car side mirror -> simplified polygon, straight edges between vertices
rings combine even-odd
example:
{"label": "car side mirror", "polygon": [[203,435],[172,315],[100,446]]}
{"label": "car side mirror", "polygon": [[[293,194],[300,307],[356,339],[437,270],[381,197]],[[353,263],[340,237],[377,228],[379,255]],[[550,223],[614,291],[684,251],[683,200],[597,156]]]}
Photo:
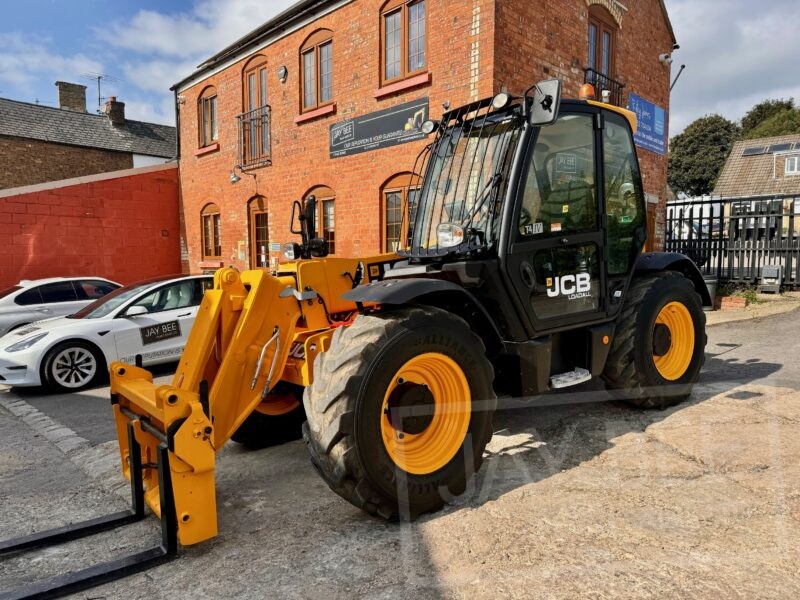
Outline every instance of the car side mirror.
{"label": "car side mirror", "polygon": [[135,305],[130,307],[125,311],[124,316],[129,318],[130,317],[135,317],[143,315],[148,314],[147,309],[143,306],[139,305]]}
{"label": "car side mirror", "polygon": [[557,120],[560,107],[562,88],[562,83],[559,79],[543,80],[533,87],[533,95],[529,118],[530,125],[534,127],[539,127],[553,124]]}

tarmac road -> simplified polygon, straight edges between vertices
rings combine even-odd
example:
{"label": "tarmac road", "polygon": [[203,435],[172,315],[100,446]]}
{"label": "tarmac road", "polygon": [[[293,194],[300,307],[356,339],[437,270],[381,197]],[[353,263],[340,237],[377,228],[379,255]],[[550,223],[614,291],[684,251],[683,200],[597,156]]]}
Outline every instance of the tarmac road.
{"label": "tarmac road", "polygon": [[[208,543],[182,549],[177,561],[76,596],[82,598],[311,598],[394,598],[401,594],[424,598],[711,597],[783,598],[800,596],[800,379],[800,312],[710,327],[707,361],[701,380],[689,402],[665,411],[638,411],[616,402],[597,402],[604,393],[585,387],[571,394],[574,405],[507,410],[495,416],[495,434],[473,486],[443,510],[408,524],[386,524],[361,513],[329,491],[312,469],[301,441],[253,453],[229,443],[220,454],[216,469],[220,535]],[[106,390],[97,390],[77,400],[26,392],[20,404],[12,393],[0,393],[0,537],[17,535],[118,509],[127,502],[111,428],[103,424],[109,413]],[[127,551],[138,550],[159,538],[155,518],[126,530],[0,561],[0,590],[5,590]],[[27,411],[35,405],[44,415]]]}

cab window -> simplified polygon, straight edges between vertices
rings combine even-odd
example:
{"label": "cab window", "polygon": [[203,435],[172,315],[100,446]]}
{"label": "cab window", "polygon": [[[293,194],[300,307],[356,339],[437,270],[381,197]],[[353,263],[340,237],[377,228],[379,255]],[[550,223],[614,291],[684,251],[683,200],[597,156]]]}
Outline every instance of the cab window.
{"label": "cab window", "polygon": [[527,174],[518,224],[518,240],[529,240],[548,235],[560,235],[597,230],[597,212],[594,133],[593,114],[569,114],[561,116],[554,125],[541,128],[537,138]]}
{"label": "cab window", "polygon": [[607,113],[603,133],[603,146],[605,181],[605,206],[607,221],[608,274],[619,275],[627,273],[638,252],[638,245],[635,240],[635,231],[644,226],[646,216],[643,211],[643,190],[641,189],[635,151],[629,128],[621,116]]}

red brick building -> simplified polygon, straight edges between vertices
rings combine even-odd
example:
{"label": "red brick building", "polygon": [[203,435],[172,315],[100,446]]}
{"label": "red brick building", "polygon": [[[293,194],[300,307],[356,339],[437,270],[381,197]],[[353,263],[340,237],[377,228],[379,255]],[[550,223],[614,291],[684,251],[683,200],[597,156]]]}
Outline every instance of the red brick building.
{"label": "red brick building", "polygon": [[610,91],[610,102],[641,105],[645,122],[655,113],[653,139],[643,141],[639,152],[650,208],[651,246],[663,245],[663,216],[666,191],[666,115],[669,108],[669,65],[658,57],[672,52],[675,41],[663,0],[553,0],[548,3],[514,0],[304,0],[215,55],[173,88],[180,108],[181,184],[189,268],[193,272],[225,265],[248,268],[279,257],[277,244],[293,239],[288,230],[293,201],[313,193],[320,201],[318,227],[330,241],[336,255],[361,255],[390,249],[399,229],[398,220],[417,155],[426,143],[417,129],[423,118],[437,118],[444,110],[504,90],[520,94],[537,80],[556,77],[563,80],[565,97],[575,97],[587,79]]}

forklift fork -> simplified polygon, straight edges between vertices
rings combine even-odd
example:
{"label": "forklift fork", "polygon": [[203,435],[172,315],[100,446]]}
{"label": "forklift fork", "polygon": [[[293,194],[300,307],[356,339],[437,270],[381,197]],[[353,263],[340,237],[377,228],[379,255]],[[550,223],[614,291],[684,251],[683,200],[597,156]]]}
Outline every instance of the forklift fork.
{"label": "forklift fork", "polygon": [[[157,458],[162,539],[158,546],[77,571],[73,571],[39,583],[0,594],[0,600],[30,598],[56,598],[128,576],[169,561],[177,555],[177,525],[169,465],[169,454],[166,442],[158,445]],[[131,509],[49,530],[0,542],[0,556],[63,543],[85,537],[140,521],[145,517],[145,506],[142,468],[141,447],[134,434],[134,422],[130,421],[127,428],[130,463]],[[150,425],[141,420],[142,427],[146,429]]]}

